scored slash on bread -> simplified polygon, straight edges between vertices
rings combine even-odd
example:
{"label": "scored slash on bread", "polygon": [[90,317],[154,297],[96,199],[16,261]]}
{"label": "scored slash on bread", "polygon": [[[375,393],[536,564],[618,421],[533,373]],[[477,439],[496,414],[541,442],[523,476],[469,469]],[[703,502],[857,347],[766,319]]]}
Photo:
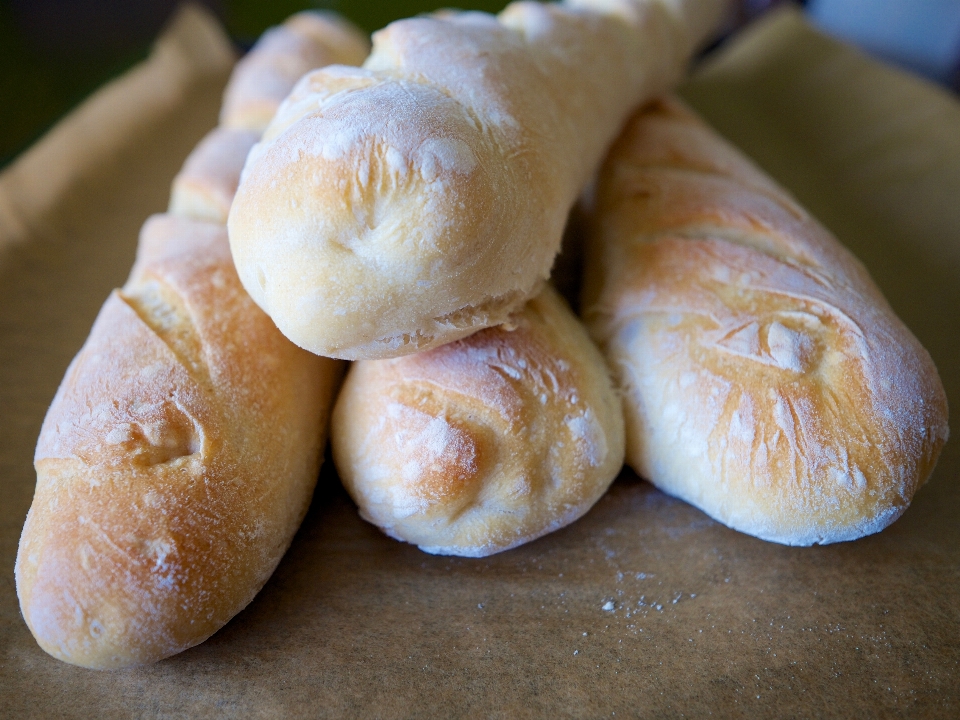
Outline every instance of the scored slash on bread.
{"label": "scored slash on bread", "polygon": [[633,107],[678,81],[693,50],[711,33],[727,4],[725,0],[578,0],[554,4],[515,2],[496,17],[482,13],[445,13],[395,22],[375,35],[373,50],[362,69],[331,68],[304,77],[249,156],[228,223],[231,246],[242,282],[252,296],[294,343],[319,354],[347,359],[389,358],[429,349],[503,322],[538,290],[551,271],[568,211]]}
{"label": "scored slash on bread", "polygon": [[599,178],[588,240],[583,301],[584,320],[607,356],[623,394],[629,465],[662,490],[688,501],[729,526],[764,539],[792,545],[839,542],[878,532],[898,518],[931,472],[948,433],[946,396],[930,356],[891,310],[861,264],[787,194],[675,99],[664,99],[636,114],[612,149]]}

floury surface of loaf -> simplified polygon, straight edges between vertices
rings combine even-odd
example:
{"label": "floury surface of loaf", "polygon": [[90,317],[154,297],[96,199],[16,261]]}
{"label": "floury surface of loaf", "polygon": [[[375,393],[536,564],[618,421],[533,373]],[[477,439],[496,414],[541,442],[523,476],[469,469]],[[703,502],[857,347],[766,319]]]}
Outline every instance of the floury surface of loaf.
{"label": "floury surface of loaf", "polygon": [[588,328],[606,353],[623,394],[627,428],[627,459],[634,469],[666,492],[686,500],[727,525],[760,538],[792,545],[839,542],[878,532],[898,518],[932,470],[948,434],[946,397],[931,357],[894,314],[860,263],[779,187],[677,101],[664,100],[635,115],[612,150],[600,177],[587,253],[583,308]]}
{"label": "floury surface of loaf", "polygon": [[332,63],[359,65],[369,52],[369,41],[363,33],[338,16],[328,13],[305,11],[288,18],[282,25],[268,29],[234,69],[224,95],[220,126],[211,131],[194,149],[173,181],[169,209],[171,214],[225,224],[248,152],[258,141],[281,103],[302,75],[313,69]]}
{"label": "floury surface of loaf", "polygon": [[352,366],[334,411],[331,434],[337,470],[364,517],[392,537],[416,544],[429,553],[482,557],[520,545],[566,525],[583,515],[601,496],[622,468],[624,447],[622,413],[604,361],[573,314],[552,288],[548,287],[511,317],[509,325],[488,329],[431,351],[392,360],[359,361]]}
{"label": "floury surface of loaf", "polygon": [[[250,602],[272,573],[302,520],[316,482],[328,417],[343,364],[304,352],[288,341],[243,290],[231,259],[224,223],[247,152],[262,128],[220,126],[198,145],[173,183],[169,215],[150,218],[141,232],[137,261],[125,286],[108,298],[84,347],[72,363],[46,417],[36,449],[37,491],[22,534],[16,567],[17,587],[23,615],[41,647],[60,660],[95,669],[110,669],[153,662],[202,642]],[[226,94],[225,121],[238,121],[279,102],[303,71],[331,56],[330,48],[353,47],[356,62],[367,45],[361,33],[334,17],[301,12],[257,44],[234,72]]]}
{"label": "floury surface of loaf", "polygon": [[213,222],[225,225],[232,200],[236,191],[245,158],[260,136],[256,131],[219,126],[208,133],[189,156],[172,184],[169,212],[175,215]]}
{"label": "floury surface of loaf", "polygon": [[373,51],[362,69],[328,68],[302,78],[248,158],[229,220],[231,246],[243,285],[293,342],[318,354],[349,359],[397,357],[437,346],[500,323],[532,296],[549,273],[568,212],[632,107],[678,80],[690,55],[718,21],[726,0],[582,0],[550,5],[524,1],[510,5],[497,17],[480,13],[444,13],[397,22],[375,35]]}
{"label": "floury surface of loaf", "polygon": [[360,65],[369,53],[369,40],[359,29],[333,13],[306,11],[291,16],[281,25],[268,29],[258,40],[253,50],[239,61],[225,90],[220,119],[222,127],[238,130],[248,130],[262,134],[274,116],[280,104],[300,77],[311,70],[333,64]]}
{"label": "floury surface of loaf", "polygon": [[42,648],[55,657],[85,667],[107,669],[152,662],[202,642],[250,602],[280,561],[307,508],[316,479],[325,437],[326,415],[339,374],[339,363],[307,353],[288,342],[243,290],[231,261],[225,227],[168,216],[155,216],[145,225],[130,281],[106,302],[85,345],[71,365],[45,419],[36,450],[37,488],[21,539],[16,568],[17,587],[24,618]]}

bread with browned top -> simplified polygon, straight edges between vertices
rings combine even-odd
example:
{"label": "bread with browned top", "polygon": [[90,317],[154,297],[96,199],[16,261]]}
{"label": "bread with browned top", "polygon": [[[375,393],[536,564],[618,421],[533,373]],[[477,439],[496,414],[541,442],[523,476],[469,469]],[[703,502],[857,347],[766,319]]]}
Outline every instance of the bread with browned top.
{"label": "bread with browned top", "polygon": [[861,264],[781,188],[677,101],[667,98],[636,114],[611,152],[600,176],[588,242],[583,309],[588,327],[607,355],[622,393],[627,426],[627,461],[638,473],[668,493],[687,500],[730,527],[767,540],[794,545],[847,541],[880,531],[903,514],[918,487],[927,479],[948,436],[946,396],[931,357],[893,312]]}
{"label": "bread with browned top", "polygon": [[[70,366],[45,419],[35,453],[37,489],[20,541],[16,567],[17,590],[24,618],[42,648],[61,660],[90,668],[111,669],[153,662],[202,642],[250,602],[273,571],[293,537],[310,501],[326,438],[326,424],[343,364],[307,353],[289,342],[243,290],[236,273],[223,224],[248,150],[259,134],[254,130],[219,127],[198,144],[174,182],[169,215],[154,216],[142,227],[136,263],[126,284],[107,299],[83,348]],[[263,95],[257,83],[240,83],[256,99]],[[259,44],[248,55],[256,66]],[[296,42],[285,51],[299,52]]]}

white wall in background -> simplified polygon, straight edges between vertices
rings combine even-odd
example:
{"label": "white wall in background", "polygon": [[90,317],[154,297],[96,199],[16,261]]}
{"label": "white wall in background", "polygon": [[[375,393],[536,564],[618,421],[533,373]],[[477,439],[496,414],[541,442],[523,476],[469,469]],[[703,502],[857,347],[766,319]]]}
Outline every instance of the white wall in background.
{"label": "white wall in background", "polygon": [[949,82],[960,65],[960,0],[809,0],[807,10],[813,22],[826,32],[859,45],[865,50],[885,59],[895,62],[942,82]]}

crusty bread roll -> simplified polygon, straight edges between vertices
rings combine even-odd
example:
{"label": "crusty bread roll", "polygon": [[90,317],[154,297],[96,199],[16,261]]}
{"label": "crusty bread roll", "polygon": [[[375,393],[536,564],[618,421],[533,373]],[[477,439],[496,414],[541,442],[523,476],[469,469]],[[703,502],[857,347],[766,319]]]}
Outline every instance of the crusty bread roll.
{"label": "crusty bread roll", "polygon": [[929,474],[948,435],[946,398],[931,357],[893,313],[859,262],[770,179],[676,101],[664,99],[635,116],[614,147],[600,177],[590,235],[583,304],[587,325],[606,353],[623,394],[627,428],[627,460],[637,472],[668,493],[687,500],[730,527],[767,540],[798,546],[849,540],[880,531],[900,516]]}
{"label": "crusty bread roll", "polygon": [[172,184],[169,210],[171,214],[222,224],[226,223],[230,205],[237,188],[244,162],[249,151],[261,136],[257,131],[219,126],[207,134],[188,157]]}
{"label": "crusty bread roll", "polygon": [[202,642],[249,603],[271,574],[289,544],[309,504],[321,458],[327,414],[341,364],[306,352],[286,340],[243,290],[232,263],[224,226],[169,216],[153,216],[142,229],[137,261],[126,285],[107,300],[84,347],[72,363],[46,417],[36,449],[37,490],[23,531],[16,566],[17,589],[24,618],[42,648],[57,658],[85,667],[107,669],[152,662]]}
{"label": "crusty bread roll", "polygon": [[484,556],[520,545],[568,524],[583,515],[605,491],[622,467],[624,449],[622,412],[603,359],[574,315],[550,286],[510,317],[508,325],[486,329],[459,341],[423,353],[390,360],[361,361],[353,364],[335,407],[331,430],[335,462],[343,483],[360,508],[361,515],[394,538],[414,543],[427,553]]}
{"label": "crusty bread roll", "polygon": [[286,97],[298,79],[310,70],[332,64],[360,65],[369,53],[369,38],[353,25],[332,13],[305,11],[292,16],[281,25],[267,30],[247,55],[238,62],[225,91],[220,121],[224,127],[244,129],[262,133],[270,122],[282,100]]}
{"label": "crusty bread roll", "polygon": [[397,22],[375,35],[373,52],[362,70],[333,67],[304,77],[248,158],[228,223],[232,252],[245,288],[291,340],[315,353],[349,359],[397,357],[440,345],[502,322],[536,292],[549,273],[569,209],[633,106],[676,81],[693,49],[715,24],[727,0],[579,0],[561,4],[513,3],[497,17],[479,13],[447,13]]}

